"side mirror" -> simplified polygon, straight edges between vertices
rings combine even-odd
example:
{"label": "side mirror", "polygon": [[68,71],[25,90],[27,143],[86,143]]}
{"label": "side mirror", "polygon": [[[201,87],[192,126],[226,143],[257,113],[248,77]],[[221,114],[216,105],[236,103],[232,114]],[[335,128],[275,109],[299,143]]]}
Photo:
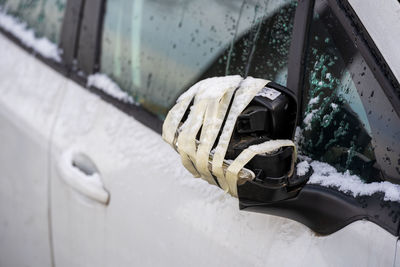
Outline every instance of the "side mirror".
{"label": "side mirror", "polygon": [[195,177],[201,177],[211,183],[219,186],[239,199],[239,209],[276,215],[292,219],[304,224],[319,234],[330,234],[357,220],[366,219],[376,223],[395,235],[399,235],[400,207],[399,203],[385,201],[379,193],[371,196],[355,197],[332,188],[307,183],[314,171],[307,162],[296,164],[297,149],[293,141],[298,118],[298,99],[289,89],[269,81],[249,77],[243,80],[240,76],[227,76],[203,80],[196,84],[177,100],[177,104],[170,110],[163,126],[163,138],[181,155],[182,163]]}

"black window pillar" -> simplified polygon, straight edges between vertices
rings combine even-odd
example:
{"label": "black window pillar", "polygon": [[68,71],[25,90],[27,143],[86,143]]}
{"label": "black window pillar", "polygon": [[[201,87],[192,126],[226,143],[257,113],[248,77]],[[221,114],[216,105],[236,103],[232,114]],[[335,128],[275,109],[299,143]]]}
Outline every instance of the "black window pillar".
{"label": "black window pillar", "polygon": [[309,30],[313,15],[314,0],[299,0],[295,15],[293,28],[292,39],[289,51],[288,73],[287,82],[287,87],[294,92],[296,96],[298,101],[298,105],[297,110],[298,112],[297,121],[296,125],[300,120],[301,115],[300,113],[302,105],[302,91],[304,80],[304,76],[306,56],[307,43],[308,43]]}
{"label": "black window pillar", "polygon": [[98,71],[98,60],[100,52],[100,43],[102,24],[103,17],[105,4],[105,0],[91,0],[86,2],[83,9],[84,15],[82,20],[80,33],[79,35],[78,52],[77,56],[78,68],[86,74],[91,74]]}
{"label": "black window pillar", "polygon": [[62,30],[61,41],[60,46],[63,51],[62,58],[68,69],[69,69],[73,66],[73,62],[76,57],[77,50],[77,46],[79,39],[79,34],[83,12],[83,8],[85,0],[68,0],[66,6],[64,18],[62,26]]}

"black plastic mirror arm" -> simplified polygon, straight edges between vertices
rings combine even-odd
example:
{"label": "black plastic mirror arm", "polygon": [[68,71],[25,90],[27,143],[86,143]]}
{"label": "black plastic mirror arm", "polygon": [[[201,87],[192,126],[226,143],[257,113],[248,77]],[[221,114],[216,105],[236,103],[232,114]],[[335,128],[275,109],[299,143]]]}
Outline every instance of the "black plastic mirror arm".
{"label": "black plastic mirror arm", "polygon": [[304,80],[304,76],[306,56],[307,43],[308,43],[309,30],[313,15],[314,0],[299,0],[294,19],[294,23],[292,35],[292,39],[289,51],[287,86],[296,96],[298,105],[297,107],[298,113],[296,126],[300,120],[301,122],[302,95],[302,91]]}
{"label": "black plastic mirror arm", "polygon": [[285,217],[299,222],[307,226],[318,234],[327,235],[335,232],[355,221],[363,219],[373,222],[382,227],[395,236],[399,236],[400,207],[399,203],[388,201],[383,201],[383,193],[377,193],[371,196],[363,196],[355,198],[332,188],[328,188],[317,185],[313,185],[307,184],[294,198],[274,203],[257,203],[244,199],[240,199],[240,209],[275,215]]}

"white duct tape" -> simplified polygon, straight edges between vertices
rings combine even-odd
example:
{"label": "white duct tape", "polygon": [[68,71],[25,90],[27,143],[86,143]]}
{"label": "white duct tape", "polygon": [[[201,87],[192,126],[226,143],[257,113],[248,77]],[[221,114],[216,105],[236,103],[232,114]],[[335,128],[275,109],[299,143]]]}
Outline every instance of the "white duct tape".
{"label": "white duct tape", "polygon": [[[163,139],[174,147],[180,155],[184,166],[196,177],[201,177],[212,184],[216,184],[214,177],[216,177],[222,189],[237,197],[237,184],[254,178],[254,172],[243,167],[256,155],[262,153],[270,153],[284,146],[292,146],[296,150],[294,143],[289,140],[279,140],[269,141],[259,145],[253,145],[243,151],[233,162],[225,160],[225,155],[238,117],[249,104],[256,94],[260,92],[269,81],[249,77],[244,80],[239,76],[227,76],[211,78],[201,81],[193,86],[178,99],[176,105],[170,110],[163,124]],[[216,147],[215,152],[210,153],[220,131],[235,89],[237,90]],[[193,105],[185,122],[181,126],[181,121],[192,100]],[[295,151],[292,165],[291,174],[293,171],[296,153]],[[201,128],[200,140],[196,139]]]}

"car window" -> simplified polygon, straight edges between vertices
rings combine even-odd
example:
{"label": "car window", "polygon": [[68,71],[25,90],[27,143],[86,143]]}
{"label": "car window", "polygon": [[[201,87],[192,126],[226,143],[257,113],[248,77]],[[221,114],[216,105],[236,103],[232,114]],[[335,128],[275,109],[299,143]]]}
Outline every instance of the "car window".
{"label": "car window", "polygon": [[61,27],[63,20],[66,0],[0,0],[0,6],[4,8],[7,13],[12,15],[27,23],[29,28],[34,29],[36,37],[46,37],[54,43],[58,44],[59,43]]}
{"label": "car window", "polygon": [[373,73],[374,69],[367,65],[364,59],[351,39],[346,35],[345,31],[325,1],[318,1],[315,6],[308,51],[305,79],[304,112],[300,145],[302,152],[314,159],[329,163],[341,171],[348,170],[352,173],[358,175],[367,182],[378,181],[382,179],[397,180],[400,176],[400,120]]}
{"label": "car window", "polygon": [[272,1],[194,0],[190,1],[164,0],[145,1],[139,0],[108,0],[106,6],[101,46],[101,71],[117,82],[119,86],[133,96],[136,101],[149,110],[163,117],[181,93],[198,80],[208,77],[232,74],[249,75],[273,80],[286,85],[288,53],[295,9],[297,1],[282,0]]}

